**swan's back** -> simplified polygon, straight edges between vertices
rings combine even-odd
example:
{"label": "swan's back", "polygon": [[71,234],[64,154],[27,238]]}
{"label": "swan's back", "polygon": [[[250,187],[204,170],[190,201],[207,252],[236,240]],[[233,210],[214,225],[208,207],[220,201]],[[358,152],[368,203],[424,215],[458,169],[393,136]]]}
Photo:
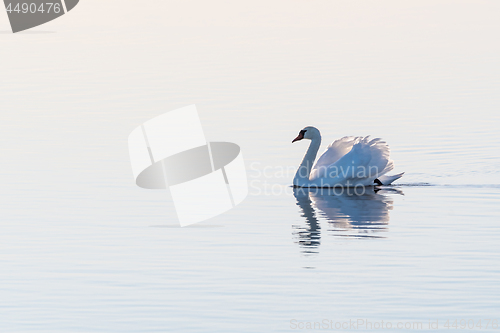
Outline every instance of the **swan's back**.
{"label": "swan's back", "polygon": [[326,150],[318,160],[314,166],[310,176],[310,181],[321,180],[334,184],[342,184],[349,180],[352,185],[360,184],[363,185],[371,185],[375,179],[393,169],[395,164],[389,159],[390,150],[386,142],[378,138],[370,140],[369,136],[365,137],[350,137],[344,137],[331,143]]}
{"label": "swan's back", "polygon": [[336,140],[328,146],[324,153],[320,157],[317,161],[313,168],[314,169],[322,167],[328,166],[338,161],[338,160],[349,152],[350,152],[354,144],[358,143],[364,137],[358,136],[359,137],[350,136],[346,136],[342,138],[337,140]]}

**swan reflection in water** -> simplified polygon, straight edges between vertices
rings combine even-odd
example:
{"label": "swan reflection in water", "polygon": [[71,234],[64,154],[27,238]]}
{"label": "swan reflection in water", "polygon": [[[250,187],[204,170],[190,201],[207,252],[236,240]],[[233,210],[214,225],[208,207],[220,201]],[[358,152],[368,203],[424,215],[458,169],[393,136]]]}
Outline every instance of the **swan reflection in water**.
{"label": "swan reflection in water", "polygon": [[304,253],[316,253],[321,239],[321,220],[328,222],[328,229],[334,236],[353,237],[361,238],[365,237],[374,238],[384,238],[382,233],[388,231],[389,211],[393,209],[393,201],[389,194],[396,194],[403,195],[402,191],[392,188],[385,188],[365,187],[364,191],[351,189],[331,188],[294,188],[294,195],[301,210],[301,216],[305,218],[306,225],[294,225],[294,234]]}

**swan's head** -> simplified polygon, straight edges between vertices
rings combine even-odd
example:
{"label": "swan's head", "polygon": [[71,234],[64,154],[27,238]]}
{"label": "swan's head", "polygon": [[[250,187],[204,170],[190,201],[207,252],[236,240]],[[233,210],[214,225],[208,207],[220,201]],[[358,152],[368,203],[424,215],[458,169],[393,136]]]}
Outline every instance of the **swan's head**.
{"label": "swan's head", "polygon": [[312,126],[308,126],[301,130],[298,135],[292,142],[292,143],[303,139],[307,139],[311,140],[317,138],[321,138],[320,133],[318,129]]}

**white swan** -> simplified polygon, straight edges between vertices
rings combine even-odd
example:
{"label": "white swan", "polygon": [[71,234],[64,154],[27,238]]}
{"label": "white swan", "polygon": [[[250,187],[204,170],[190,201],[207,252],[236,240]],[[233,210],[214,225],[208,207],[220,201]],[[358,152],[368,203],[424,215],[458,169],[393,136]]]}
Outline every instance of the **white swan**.
{"label": "white swan", "polygon": [[383,185],[388,185],[401,177],[404,173],[391,176],[384,175],[394,168],[394,163],[389,157],[389,148],[385,142],[378,138],[370,140],[369,137],[344,137],[333,142],[314,164],[321,141],[321,135],[317,128],[309,126],[301,130],[292,143],[304,139],[312,140],[293,180],[293,185],[297,187],[330,187],[341,186],[345,187]]}

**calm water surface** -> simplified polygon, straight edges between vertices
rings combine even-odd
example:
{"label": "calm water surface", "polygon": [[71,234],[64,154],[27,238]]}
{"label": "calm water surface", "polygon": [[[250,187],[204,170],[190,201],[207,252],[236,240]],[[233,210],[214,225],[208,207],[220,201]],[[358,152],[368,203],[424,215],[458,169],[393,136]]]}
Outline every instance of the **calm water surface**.
{"label": "calm water surface", "polygon": [[[498,130],[500,123],[500,46],[494,42],[499,22],[478,15],[464,21],[434,16],[425,24],[410,16],[407,21],[379,19],[357,27],[352,21],[330,28],[172,28],[158,21],[153,27],[145,16],[127,26],[102,22],[92,26],[78,15],[90,15],[92,6],[82,3],[73,25],[51,26],[55,33],[1,35],[0,151],[2,156],[0,259],[0,332],[299,332],[298,323],[354,320],[423,323],[421,331],[429,331],[428,320],[444,325],[447,320],[500,320],[500,207],[500,137]],[[128,158],[127,135],[137,125],[163,112],[196,102],[208,139],[239,143],[247,164],[250,190],[247,200],[233,210],[211,220],[180,229],[168,191],[145,191],[134,185]],[[301,128],[312,124],[322,130],[323,146],[344,135],[371,135],[384,138],[390,144],[397,171],[407,173],[396,185],[360,195],[297,192],[288,186],[308,144],[291,142]],[[121,17],[132,14],[120,8]]]}

